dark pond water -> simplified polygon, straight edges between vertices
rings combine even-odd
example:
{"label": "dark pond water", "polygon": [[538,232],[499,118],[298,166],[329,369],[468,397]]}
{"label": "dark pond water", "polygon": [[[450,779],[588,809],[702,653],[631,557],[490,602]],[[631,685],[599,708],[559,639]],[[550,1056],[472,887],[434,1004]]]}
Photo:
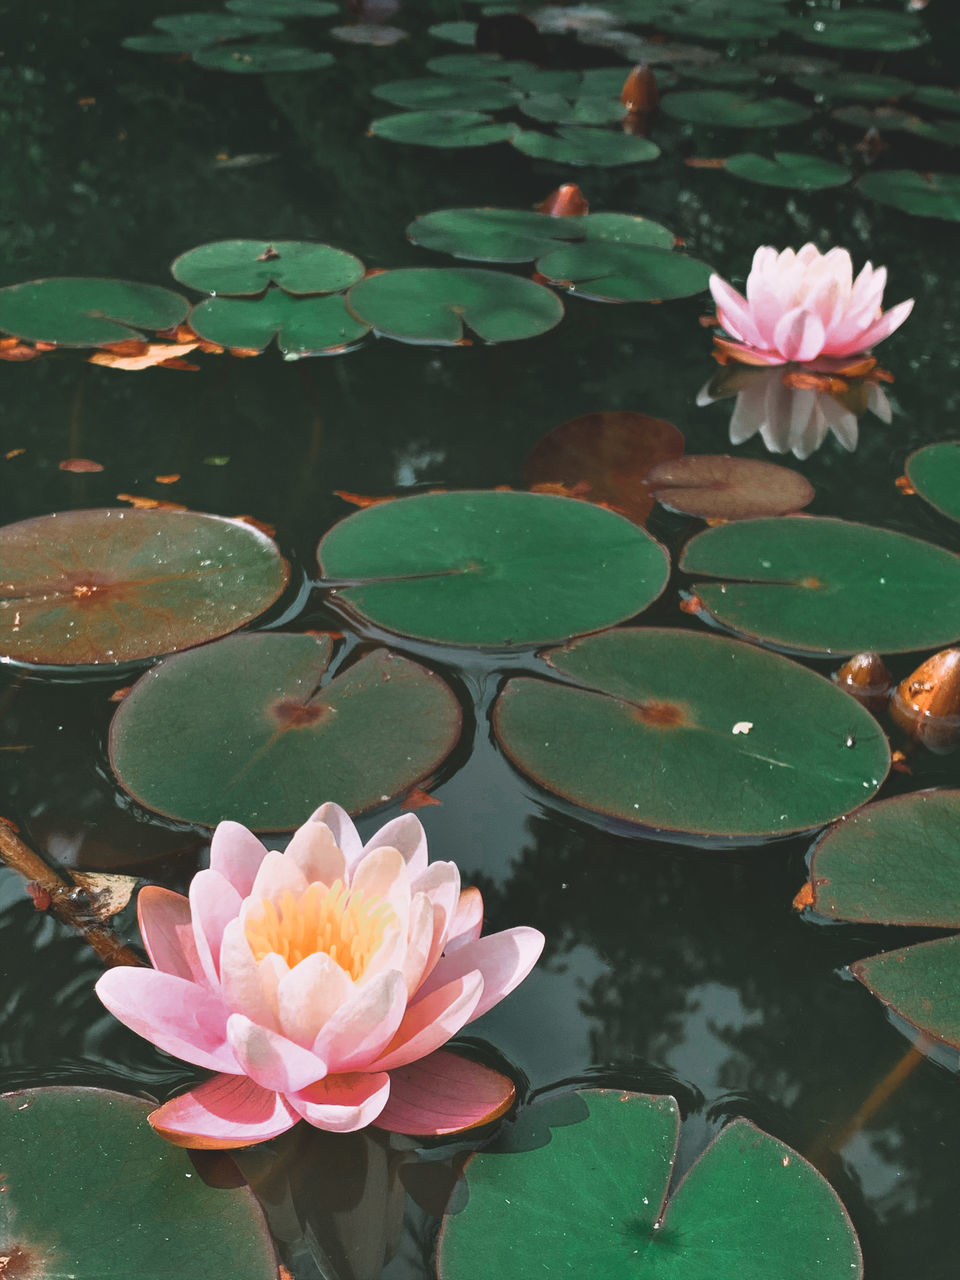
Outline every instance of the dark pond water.
{"label": "dark pond water", "polygon": [[[191,246],[228,237],[315,239],[347,248],[370,266],[436,265],[436,257],[407,243],[403,230],[415,215],[452,205],[528,208],[564,180],[578,180],[594,209],[639,212],[667,224],[692,252],[741,285],[756,245],[838,244],[889,269],[888,304],[914,295],[915,315],[882,349],[893,422],[863,416],[853,452],[830,437],[797,466],[817,489],[810,511],[906,530],[960,552],[960,529],[894,486],[912,449],[957,434],[960,303],[954,284],[957,238],[952,223],[915,218],[864,199],[852,187],[809,193],[764,188],[680,163],[681,155],[717,156],[767,145],[764,136],[662,122],[663,157],[655,163],[572,171],[501,146],[444,152],[365,137],[368,121],[386,111],[369,94],[373,84],[421,74],[425,57],[451,50],[425,34],[428,22],[471,15],[425,0],[396,16],[413,37],[391,48],[335,46],[336,65],[318,74],[231,76],[118,47],[154,16],[183,9],[171,0],[155,0],[145,13],[107,0],[1,5],[0,140],[5,165],[0,222],[1,284],[52,275],[104,275],[169,285],[168,263]],[[815,1160],[844,1199],[861,1239],[870,1280],[955,1277],[960,1241],[955,1202],[960,1126],[954,1055],[944,1065],[925,1059],[862,1128],[839,1144],[832,1141],[908,1048],[878,1002],[842,972],[855,959],[921,935],[868,926],[817,927],[791,910],[810,839],[712,852],[609,831],[520,778],[492,743],[487,712],[505,671],[522,662],[395,642],[447,675],[471,710],[469,734],[431,791],[440,804],[421,811],[434,856],[454,859],[484,894],[489,929],[532,923],[547,935],[546,955],[531,979],[470,1031],[518,1079],[521,1097],[571,1081],[676,1095],[686,1118],[680,1163],[685,1168],[728,1117],[745,1116]],[[274,350],[257,359],[201,358],[199,371],[124,373],[87,364],[80,353],[1,367],[0,484],[3,523],[65,509],[116,505],[118,493],[171,499],[197,510],[269,522],[301,585],[320,535],[352,510],[334,491],[388,495],[424,488],[521,486],[525,455],[549,428],[592,410],[635,409],[676,423],[692,451],[769,458],[760,437],[730,446],[731,399],[698,408],[697,393],[714,371],[703,296],[656,305],[605,306],[570,298],[563,322],[544,338],[439,349],[372,339],[347,357],[283,362]],[[113,782],[104,747],[113,690],[130,682],[130,672],[83,681],[30,676],[0,672],[0,809],[40,851],[70,867],[125,868],[181,889],[204,851],[202,831],[165,823],[128,801]],[[0,1087],[86,1082],[165,1098],[194,1076],[113,1022],[92,995],[100,964],[82,942],[33,909],[12,871],[0,872],[0,958],[5,982]],[[352,1265],[339,1256],[314,1183],[275,1221],[297,1278],[378,1274],[354,1241]],[[950,85],[960,29],[945,0],[932,0],[924,16],[935,39],[925,49],[893,55],[832,51],[849,71],[879,71]],[[395,1280],[430,1275],[435,1222],[411,1201],[397,1252],[383,1273]],[[781,146],[832,155],[861,136],[822,115],[778,133]],[[266,619],[300,630],[341,625],[320,598],[291,591]],[[914,776],[894,775],[882,794],[960,781],[957,755],[923,760]],[[890,133],[902,165],[948,169],[952,152]],[[656,509],[648,528],[674,553],[701,523]],[[555,65],[627,65],[613,53],[556,38]],[[674,581],[643,620],[687,627]],[[355,1213],[367,1245],[383,1228],[383,1195],[374,1191]],[[57,466],[69,456],[100,460],[103,472],[71,475]],[[360,820],[367,833],[400,811],[397,803]],[[899,678],[914,666],[909,655],[892,663]]]}

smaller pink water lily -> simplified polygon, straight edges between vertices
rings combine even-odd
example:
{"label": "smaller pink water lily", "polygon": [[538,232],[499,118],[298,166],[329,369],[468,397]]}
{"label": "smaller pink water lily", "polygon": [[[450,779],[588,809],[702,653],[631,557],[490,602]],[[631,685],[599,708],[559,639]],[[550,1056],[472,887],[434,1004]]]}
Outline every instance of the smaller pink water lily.
{"label": "smaller pink water lily", "polygon": [[898,328],[913,309],[913,298],[900,303],[885,313],[880,309],[887,276],[886,269],[867,263],[854,280],[851,256],[846,249],[834,248],[824,255],[810,242],[796,252],[788,248],[779,253],[770,245],[757,248],[746,284],[746,299],[715,273],[709,282],[721,325],[735,342],[722,344],[724,352],[748,363],[771,365],[810,361],[822,356],[843,357],[867,351]]}
{"label": "smaller pink water lily", "polygon": [[428,862],[424,829],[412,813],[392,820],[363,845],[346,811],[328,802],[294,834],[285,852],[269,851],[243,825],[223,821],[212,836],[210,867],[195,875],[187,898],[155,885],[140,891],[138,909],[142,938],[154,968],[111,968],[96,983],[101,1002],[125,1025],[174,1056],[218,1074],[150,1114],[152,1127],[179,1146],[234,1147],[266,1140],[304,1120],[322,1129],[347,1133],[374,1122],[387,1130],[423,1134],[454,1132],[502,1114],[512,1099],[513,1087],[506,1077],[441,1048],[451,1037],[502,999],[529,973],[544,946],[543,934],[522,926],[481,938],[483,904],[477,889],[462,890],[454,862]]}

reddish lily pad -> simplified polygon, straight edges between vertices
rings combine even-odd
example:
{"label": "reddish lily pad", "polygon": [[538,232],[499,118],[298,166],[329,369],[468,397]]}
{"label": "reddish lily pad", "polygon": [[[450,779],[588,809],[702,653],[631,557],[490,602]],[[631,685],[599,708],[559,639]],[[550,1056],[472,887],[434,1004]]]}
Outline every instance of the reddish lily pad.
{"label": "reddish lily pad", "polygon": [[181,1280],[185,1277],[229,1277],[233,1280],[276,1280],[278,1263],[261,1211],[248,1186],[214,1190],[198,1175],[187,1153],[158,1140],[146,1120],[152,1105],[144,1100],[103,1089],[58,1086],[6,1093],[0,1096],[0,1146],[3,1150],[4,1190],[0,1222],[0,1254],[9,1280],[70,1276],[78,1280],[102,1280],[121,1271],[140,1280]]}
{"label": "reddish lily pad", "polygon": [[124,340],[143,338],[143,330],[163,330],[180,323],[186,315],[190,304],[181,295],[157,286],[119,280],[79,277],[61,277],[29,281],[0,289],[0,330],[31,341],[50,342],[67,346],[97,346]]}
{"label": "reddish lily pad", "polygon": [[702,574],[717,581],[696,581],[692,589],[708,617],[739,634],[798,653],[849,654],[864,651],[890,653],[943,647],[960,638],[960,558],[947,550],[897,532],[834,519],[800,517],[735,522],[706,530],[688,542],[680,562],[681,569],[699,579]]}
{"label": "reddish lily pad", "polygon": [[458,741],[462,715],[455,695],[439,676],[408,659],[379,648],[332,675],[328,672],[333,648],[330,635],[263,633],[233,637],[163,661],[141,678],[120,705],[110,726],[110,763],[124,789],[146,807],[176,820],[210,826],[228,817],[259,831],[291,830],[307,819],[319,793],[334,795],[352,814],[377,806],[405,792],[435,771]]}
{"label": "reddish lily pad", "polygon": [[[788,1146],[744,1119],[735,1119],[721,1130],[668,1198],[680,1131],[679,1109],[674,1098],[586,1088],[569,1097],[555,1097],[526,1110],[493,1147],[469,1158],[463,1176],[470,1197],[459,1211],[448,1206],[439,1240],[439,1280],[472,1280],[491,1275],[530,1280],[553,1274],[574,1274],[581,1280],[604,1280],[628,1275],[640,1280],[808,1280],[862,1280],[860,1244],[841,1201],[815,1168]],[[464,1199],[462,1186],[455,1193],[450,1206]]]}
{"label": "reddish lily pad", "polygon": [[918,494],[939,512],[956,521],[960,521],[960,441],[945,441],[929,445],[916,451],[908,457],[905,469],[908,480]]}
{"label": "reddish lily pad", "polygon": [[867,802],[881,786],[890,763],[886,738],[870,714],[826,679],[789,660],[750,645],[697,632],[657,628],[622,628],[588,636],[542,655],[549,669],[558,672],[565,682],[522,676],[509,679],[493,709],[494,734],[510,760],[543,788],[602,817],[702,839],[758,840],[813,829]]}
{"label": "reddish lily pad", "polygon": [[171,274],[182,284],[214,295],[249,296],[260,294],[272,284],[296,295],[336,293],[347,289],[363,277],[365,268],[361,261],[345,251],[326,244],[302,241],[225,240],[198,246],[179,256],[171,265]]}
{"label": "reddish lily pad", "polygon": [[639,525],[645,524],[654,504],[654,497],[644,482],[651,469],[659,463],[680,457],[684,448],[684,437],[672,423],[637,412],[621,410],[586,414],[562,424],[549,432],[533,447],[525,462],[524,481],[528,488],[545,492],[558,492],[612,508]]}
{"label": "reddish lily pad", "polygon": [[663,591],[669,571],[665,550],[645,532],[612,511],[562,497],[509,491],[428,493],[367,507],[335,525],[318,544],[321,573],[335,591],[334,600],[374,625],[407,636],[449,644],[504,647],[547,643],[615,624],[647,608]]}
{"label": "reddish lily pad", "polygon": [[139,660],[204,643],[241,627],[268,608],[279,597],[288,581],[289,567],[271,538],[246,523],[210,515],[176,511],[93,509],[60,513],[27,520],[0,528],[0,660],[43,665],[95,665]]}
{"label": "reddish lily pad", "polygon": [[724,455],[688,455],[659,463],[650,470],[645,480],[655,499],[670,510],[707,519],[741,520],[753,517],[783,515],[796,512],[809,504],[814,496],[814,488],[799,472],[764,461]]}

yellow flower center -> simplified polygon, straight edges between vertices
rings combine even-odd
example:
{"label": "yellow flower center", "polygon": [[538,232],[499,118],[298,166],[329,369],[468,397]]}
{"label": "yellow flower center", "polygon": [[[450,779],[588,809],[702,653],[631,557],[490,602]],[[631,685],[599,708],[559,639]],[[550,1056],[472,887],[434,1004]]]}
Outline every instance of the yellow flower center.
{"label": "yellow flower center", "polygon": [[325,953],[356,981],[363,973],[381,942],[388,927],[397,918],[387,902],[370,900],[362,891],[350,890],[339,878],[330,888],[320,883],[311,884],[298,898],[288,891],[281,898],[279,908],[269,899],[264,899],[260,911],[248,914],[244,926],[246,938],[257,962],[272,952],[280,955],[291,968],[308,956],[318,952]]}

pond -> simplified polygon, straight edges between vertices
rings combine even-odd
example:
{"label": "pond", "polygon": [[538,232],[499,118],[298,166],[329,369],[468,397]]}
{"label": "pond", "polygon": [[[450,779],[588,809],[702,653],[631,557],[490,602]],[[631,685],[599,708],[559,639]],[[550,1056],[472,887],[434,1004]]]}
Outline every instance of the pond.
{"label": "pond", "polygon": [[[225,1232],[255,1230],[249,1255],[189,1253],[198,1274],[265,1276],[276,1270],[237,1167],[260,1195],[280,1261],[296,1280],[539,1275],[546,1262],[611,1268],[598,1241],[648,1177],[656,1209],[671,1175],[671,1104],[633,1102],[640,1119],[608,1124],[597,1089],[676,1099],[682,1119],[673,1186],[730,1121],[745,1120],[817,1168],[845,1206],[871,1280],[954,1277],[959,1240],[957,754],[918,741],[823,681],[856,651],[880,650],[894,685],[960,637],[955,451],[907,460],[924,446],[957,438],[958,15],[946,4],[617,0],[609,5],[532,11],[539,28],[478,7],[237,0],[184,22],[177,2],[3,5],[1,284],[90,276],[93,285],[1,294],[0,815],[12,842],[44,862],[0,869],[1,1089],[100,1088],[164,1104],[202,1077],[110,1016],[93,987],[104,968],[90,941],[140,948],[133,900],[103,923],[91,913],[103,882],[52,910],[43,868],[72,883],[89,872],[186,893],[219,818],[236,818],[278,850],[324,800],[350,809],[362,838],[415,811],[435,860],[452,860],[483,895],[485,933],[530,926],[545,936],[543,956],[523,984],[453,1040],[467,1058],[507,1077],[516,1090],[523,1212],[504,1221],[483,1197],[495,1155],[469,1165],[469,1200],[457,1174],[497,1124],[456,1137],[324,1132],[303,1124],[237,1154],[191,1165],[113,1097],[21,1140],[14,1092],[1,1157],[13,1200],[24,1161],[48,1178],[33,1201],[0,1202],[0,1275],[38,1276],[68,1252],[56,1223],[68,1219],[89,1247],[77,1274],[102,1275],[104,1260],[135,1265],[137,1275],[175,1275],[159,1241],[232,1199]],[[884,307],[915,299],[913,312],[876,352],[879,363],[747,366],[714,342],[710,271],[742,290],[756,248],[846,248],[889,273]],[[749,1190],[692,1209],[662,1249],[629,1263],[638,1279],[787,1275],[775,1241],[800,1239],[814,1252],[799,1276],[858,1274],[823,1242],[850,1229],[824,1181],[744,1212]],[[653,463],[710,455],[786,466],[708,522],[644,481]],[[118,1184],[152,1178],[155,1161],[183,1183],[171,1233],[147,1191],[118,1226],[103,1219]],[[525,217],[564,184],[578,184],[570,216]],[[632,83],[634,114],[626,131],[618,85],[642,61],[653,69]],[[21,619],[21,602],[69,596],[67,611]],[[855,968],[865,957],[944,938],[938,949]],[[140,563],[175,565],[140,596]]]}

